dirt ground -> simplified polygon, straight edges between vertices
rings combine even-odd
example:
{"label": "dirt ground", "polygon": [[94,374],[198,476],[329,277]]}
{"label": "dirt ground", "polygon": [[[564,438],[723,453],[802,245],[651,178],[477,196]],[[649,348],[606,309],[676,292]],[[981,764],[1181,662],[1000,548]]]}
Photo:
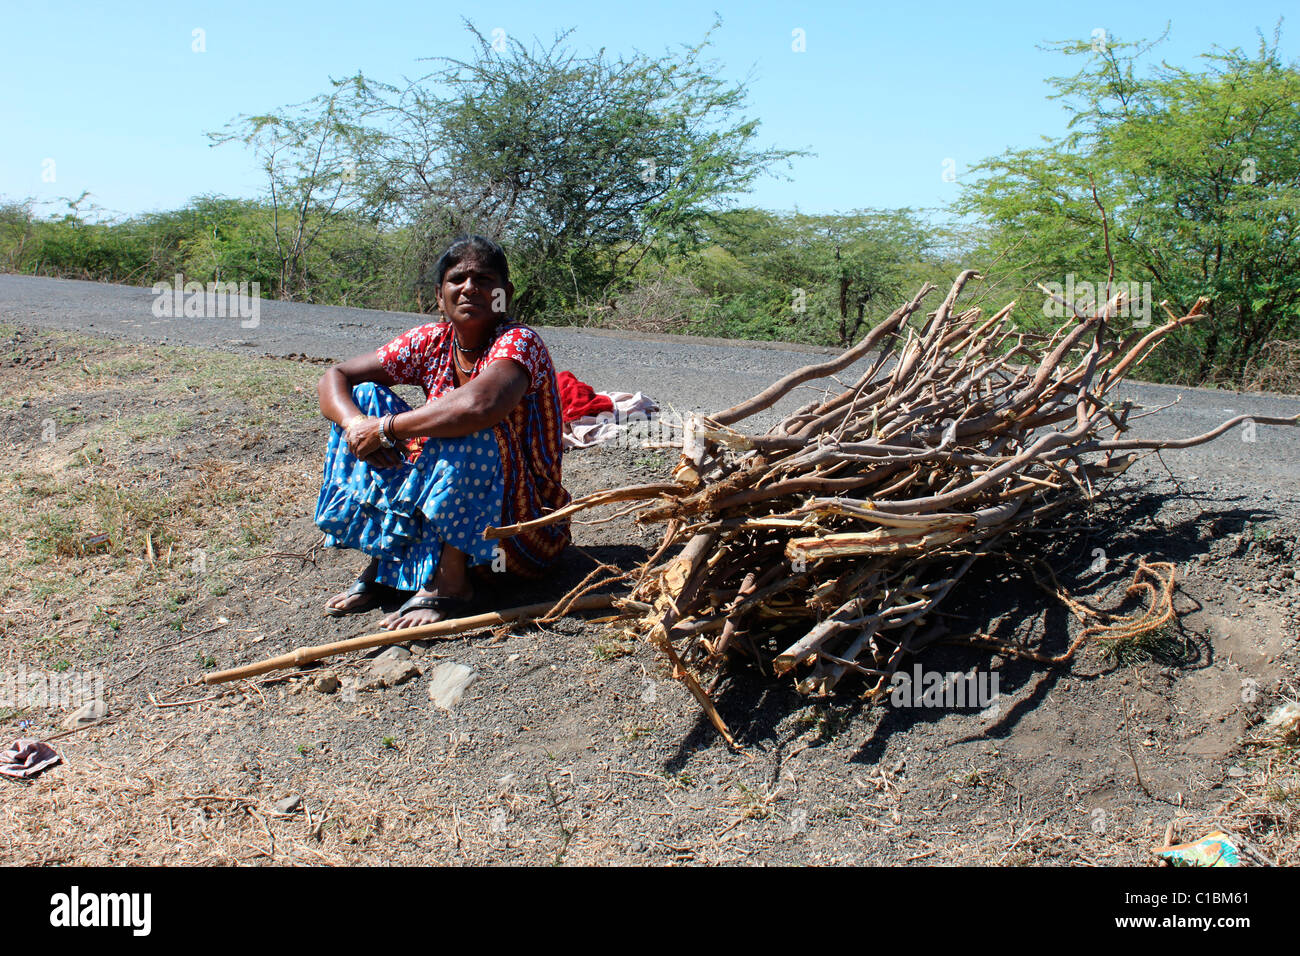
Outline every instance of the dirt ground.
{"label": "dirt ground", "polygon": [[[1091,511],[1015,542],[1015,554],[1048,558],[1069,594],[1097,608],[1132,609],[1123,594],[1141,557],[1178,564],[1177,624],[1138,644],[1088,643],[1070,663],[1055,667],[957,644],[929,649],[918,662],[926,669],[996,674],[1000,696],[988,708],[866,706],[854,684],[827,701],[801,698],[788,683],[738,668],[717,687],[716,702],[740,744],[729,749],[654,650],[601,623],[574,619],[412,646],[416,674],[397,686],[366,689],[374,651],[211,689],[197,682],[203,673],[374,630],[381,612],[335,620],[321,615],[321,602],[350,583],[363,562],[359,554],[323,549],[312,519],[327,428],[315,405],[316,364],[120,342],[0,327],[1,438],[11,462],[0,476],[2,671],[101,674],[108,715],[102,722],[65,734],[66,707],[0,707],[5,742],[20,736],[48,738],[64,760],[29,783],[1,779],[0,862],[89,864],[382,863],[662,864],[683,863],[1146,865],[1168,833],[1191,840],[1217,827],[1236,835],[1250,862],[1297,863],[1300,766],[1296,746],[1262,736],[1262,717],[1299,694],[1300,522],[1294,500],[1171,478],[1155,463]],[[947,608],[952,634],[980,631],[1051,654],[1063,650],[1082,625],[1014,559],[992,558],[969,574]],[[575,526],[575,545],[547,581],[499,583],[497,607],[545,600],[568,591],[600,561],[630,569],[646,556],[659,531],[621,520]],[[668,473],[670,452],[605,447],[566,454],[566,484],[575,495]],[[451,660],[476,672],[464,698],[448,712],[429,699],[433,670]]]}

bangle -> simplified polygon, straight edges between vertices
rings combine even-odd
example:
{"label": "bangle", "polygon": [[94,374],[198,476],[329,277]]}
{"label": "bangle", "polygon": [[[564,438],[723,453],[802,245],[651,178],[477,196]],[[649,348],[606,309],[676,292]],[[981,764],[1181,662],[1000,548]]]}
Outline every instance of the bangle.
{"label": "bangle", "polygon": [[387,448],[391,449],[396,447],[396,441],[391,432],[392,423],[395,415],[391,413],[380,422],[380,439],[382,444]]}

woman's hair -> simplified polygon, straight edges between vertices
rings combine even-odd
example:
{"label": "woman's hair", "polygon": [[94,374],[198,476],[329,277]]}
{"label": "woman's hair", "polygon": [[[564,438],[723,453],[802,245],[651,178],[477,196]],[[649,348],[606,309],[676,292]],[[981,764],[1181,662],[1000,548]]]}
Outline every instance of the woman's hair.
{"label": "woman's hair", "polygon": [[433,270],[436,288],[440,288],[446,272],[466,259],[478,260],[495,270],[503,282],[509,280],[509,270],[505,252],[497,242],[480,235],[463,235],[454,239],[447,249],[438,260]]}

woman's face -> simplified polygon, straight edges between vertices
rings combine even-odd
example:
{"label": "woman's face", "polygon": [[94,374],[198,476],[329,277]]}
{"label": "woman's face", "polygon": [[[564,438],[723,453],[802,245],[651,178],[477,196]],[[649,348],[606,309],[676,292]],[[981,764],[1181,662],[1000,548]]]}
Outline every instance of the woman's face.
{"label": "woman's face", "polygon": [[490,331],[507,313],[514,288],[508,281],[503,282],[496,270],[479,259],[467,257],[447,270],[437,292],[437,304],[443,315],[471,341],[476,341],[480,332]]}

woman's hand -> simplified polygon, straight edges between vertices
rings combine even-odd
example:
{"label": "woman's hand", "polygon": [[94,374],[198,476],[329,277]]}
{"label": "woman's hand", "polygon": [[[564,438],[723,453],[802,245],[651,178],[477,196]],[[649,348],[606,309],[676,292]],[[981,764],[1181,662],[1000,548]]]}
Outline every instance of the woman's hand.
{"label": "woman's hand", "polygon": [[354,418],[344,433],[350,452],[356,457],[375,468],[392,468],[400,464],[403,458],[397,449],[385,447],[381,439],[380,431],[382,419],[367,416]]}
{"label": "woman's hand", "polygon": [[[355,385],[368,381],[387,388],[396,383],[382,367],[375,353],[369,352],[327,369],[318,382],[317,390],[322,416],[341,427],[352,455],[374,467],[381,468],[393,467],[401,462],[399,450],[383,448],[378,438],[378,420],[360,412],[352,399],[352,390]],[[368,428],[360,427],[367,422]]]}

